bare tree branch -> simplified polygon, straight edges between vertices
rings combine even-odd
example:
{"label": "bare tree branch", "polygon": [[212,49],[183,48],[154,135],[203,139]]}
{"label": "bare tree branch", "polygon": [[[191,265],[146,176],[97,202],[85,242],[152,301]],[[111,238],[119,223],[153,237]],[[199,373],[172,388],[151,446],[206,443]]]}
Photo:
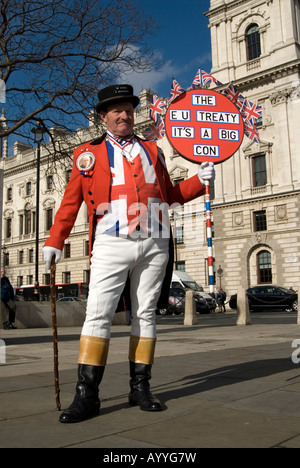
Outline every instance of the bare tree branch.
{"label": "bare tree branch", "polygon": [[55,127],[71,132],[82,126],[96,102],[98,89],[108,84],[115,83],[119,72],[125,68],[134,71],[149,71],[158,65],[158,60],[146,47],[145,40],[154,32],[153,19],[145,16],[132,2],[120,0],[29,0],[0,0],[0,77],[6,84],[6,103],[5,107],[8,129],[0,129],[0,138],[12,134],[31,138],[29,127],[38,117],[46,128]]}

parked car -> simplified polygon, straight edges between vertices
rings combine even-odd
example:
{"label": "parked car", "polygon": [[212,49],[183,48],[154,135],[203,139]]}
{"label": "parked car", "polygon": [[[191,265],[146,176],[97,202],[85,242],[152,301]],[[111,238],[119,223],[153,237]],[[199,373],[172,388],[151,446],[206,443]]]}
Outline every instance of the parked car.
{"label": "parked car", "polygon": [[[168,309],[161,309],[157,312],[161,315],[169,315],[173,314],[178,315],[185,312],[185,297],[186,293],[185,289],[178,287],[170,288],[168,304]],[[200,297],[196,294],[194,294],[195,301],[196,311],[201,314],[210,314],[210,308],[205,299]]]}
{"label": "parked car", "polygon": [[204,292],[202,285],[198,284],[195,280],[184,271],[174,270],[172,277],[172,282],[171,287],[176,288],[178,287],[184,289],[185,291],[189,290],[193,290],[198,297],[204,299],[204,303],[208,304],[211,312],[213,313],[215,310],[217,305],[215,299],[210,295]]}
{"label": "parked car", "polygon": [[[297,311],[298,307],[298,295],[293,291],[286,289],[282,287],[270,285],[266,285],[264,286],[256,286],[248,289],[246,293],[248,297],[250,310],[253,311],[260,311],[269,309],[292,310]],[[229,305],[231,309],[237,309],[237,294],[230,297]]]}

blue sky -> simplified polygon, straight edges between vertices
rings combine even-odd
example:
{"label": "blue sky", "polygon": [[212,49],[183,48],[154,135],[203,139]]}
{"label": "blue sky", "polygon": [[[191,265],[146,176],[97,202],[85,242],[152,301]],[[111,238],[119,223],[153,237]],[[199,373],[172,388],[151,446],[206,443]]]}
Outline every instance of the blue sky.
{"label": "blue sky", "polygon": [[184,89],[190,86],[199,67],[208,72],[211,70],[211,51],[209,22],[204,13],[208,11],[210,6],[210,0],[141,0],[135,0],[137,4],[152,15],[159,27],[159,31],[155,33],[147,43],[151,49],[159,53],[164,63],[160,70],[144,74],[136,74],[124,77],[125,81],[133,85],[136,93],[140,92],[143,88],[151,90],[163,97],[169,97],[172,80],[174,77]]}

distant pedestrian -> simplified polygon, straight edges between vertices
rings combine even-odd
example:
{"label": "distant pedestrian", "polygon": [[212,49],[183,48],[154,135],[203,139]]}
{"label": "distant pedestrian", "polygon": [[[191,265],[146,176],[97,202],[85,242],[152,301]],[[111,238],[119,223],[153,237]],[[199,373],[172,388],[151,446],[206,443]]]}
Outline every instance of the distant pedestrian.
{"label": "distant pedestrian", "polygon": [[221,289],[217,289],[216,300],[217,303],[221,312],[226,312],[225,302],[227,297],[225,292]]}
{"label": "distant pedestrian", "polygon": [[6,311],[8,315],[8,321],[3,322],[4,329],[17,329],[13,324],[15,321],[15,308],[16,310],[14,299],[14,293],[13,288],[8,278],[5,274],[4,268],[1,268],[1,300],[5,307]]}

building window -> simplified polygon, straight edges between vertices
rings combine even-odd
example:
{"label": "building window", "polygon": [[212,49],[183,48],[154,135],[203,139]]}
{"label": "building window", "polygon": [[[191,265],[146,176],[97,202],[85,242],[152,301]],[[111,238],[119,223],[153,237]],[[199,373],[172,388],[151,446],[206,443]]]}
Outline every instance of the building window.
{"label": "building window", "polygon": [[175,269],[181,271],[185,271],[185,261],[177,261],[175,264]]}
{"label": "building window", "polygon": [[53,187],[53,177],[54,176],[50,175],[48,176],[47,177],[47,190],[51,190]]}
{"label": "building window", "polygon": [[26,196],[30,196],[32,193],[32,186],[31,182],[27,182],[26,185]]}
{"label": "building window", "polygon": [[260,231],[266,231],[267,229],[267,221],[266,212],[267,211],[264,210],[260,211],[254,212],[254,230],[255,232]]}
{"label": "building window", "polygon": [[7,189],[7,201],[11,201],[12,199],[12,189],[11,187]]}
{"label": "building window", "polygon": [[83,280],[85,283],[89,283],[90,279],[90,270],[84,270],[83,273]]}
{"label": "building window", "polygon": [[31,212],[27,210],[25,212],[24,218],[25,216],[25,235],[31,233]]}
{"label": "building window", "polygon": [[17,279],[17,287],[21,287],[23,284],[23,276],[18,276]]}
{"label": "building window", "polygon": [[71,244],[69,243],[67,244],[65,244],[64,249],[64,258],[70,258],[71,256]]}
{"label": "building window", "polygon": [[11,218],[7,218],[6,220],[5,233],[5,238],[11,238],[12,232],[12,220]]}
{"label": "building window", "polygon": [[175,239],[175,243],[178,244],[183,244],[184,242],[184,233],[183,226],[175,226],[174,235]]}
{"label": "building window", "polygon": [[51,274],[47,273],[43,275],[43,279],[44,285],[50,285],[50,275]]}
{"label": "building window", "polygon": [[247,60],[250,61],[259,58],[261,54],[261,43],[259,30],[258,25],[254,24],[250,26],[246,32],[247,54]]}
{"label": "building window", "polygon": [[20,236],[23,235],[23,227],[24,217],[25,216],[21,215],[19,217],[19,234]]}
{"label": "building window", "polygon": [[68,183],[70,179],[72,170],[70,169],[65,172],[66,179],[66,183]]}
{"label": "building window", "polygon": [[71,272],[67,271],[68,272],[63,272],[63,283],[70,283],[71,281]]}
{"label": "building window", "polygon": [[254,187],[258,187],[265,186],[267,183],[266,159],[265,155],[264,154],[260,156],[255,157],[252,159],[253,171],[253,185]]}
{"label": "building window", "polygon": [[30,285],[34,283],[33,279],[33,275],[28,275],[27,278],[27,285]]}
{"label": "building window", "polygon": [[9,266],[9,254],[8,252],[4,252],[3,255],[3,265],[5,266]]}
{"label": "building window", "polygon": [[52,226],[53,222],[53,209],[51,208],[46,210],[46,230],[49,231]]}
{"label": "building window", "polygon": [[271,256],[270,252],[266,251],[262,251],[257,255],[258,263],[258,282],[259,284],[266,283],[272,283],[272,271]]}
{"label": "building window", "polygon": [[23,250],[20,250],[18,254],[18,261],[19,259],[18,263],[20,264],[23,264],[24,262],[24,254]]}
{"label": "building window", "polygon": [[33,249],[29,249],[28,252],[28,263],[34,263],[34,251]]}
{"label": "building window", "polygon": [[89,256],[89,241],[85,241],[84,244],[84,254],[85,256]]}

